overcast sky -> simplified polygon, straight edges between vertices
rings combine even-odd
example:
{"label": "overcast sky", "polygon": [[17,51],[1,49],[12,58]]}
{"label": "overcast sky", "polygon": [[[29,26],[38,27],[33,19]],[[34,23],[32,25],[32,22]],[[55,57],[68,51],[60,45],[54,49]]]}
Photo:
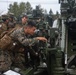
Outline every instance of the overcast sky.
{"label": "overcast sky", "polygon": [[0,0],[0,7],[1,5],[0,10],[0,15],[7,12],[9,5],[9,4],[13,4],[13,2],[19,2],[17,3],[24,2],[28,2],[26,1],[30,2],[30,3],[33,8],[34,10],[36,5],[41,5],[41,9],[42,8],[47,10],[48,13],[51,8],[53,12],[55,15],[56,11],[60,12],[60,6],[58,2],[58,0]]}

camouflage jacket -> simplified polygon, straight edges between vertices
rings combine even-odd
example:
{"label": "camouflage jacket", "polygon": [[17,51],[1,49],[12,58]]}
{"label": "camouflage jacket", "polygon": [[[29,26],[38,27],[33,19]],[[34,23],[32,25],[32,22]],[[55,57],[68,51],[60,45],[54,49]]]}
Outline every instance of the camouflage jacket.
{"label": "camouflage jacket", "polygon": [[30,46],[38,42],[39,41],[35,38],[31,38],[26,35],[24,31],[24,30],[23,26],[22,28],[16,29],[17,30],[13,31],[13,34],[12,32],[10,36],[14,39],[21,43],[22,45],[26,46]]}

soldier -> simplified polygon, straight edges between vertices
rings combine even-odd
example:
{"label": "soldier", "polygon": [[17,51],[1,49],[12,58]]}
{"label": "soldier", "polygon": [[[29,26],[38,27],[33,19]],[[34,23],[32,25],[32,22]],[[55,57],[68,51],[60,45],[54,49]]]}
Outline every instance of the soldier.
{"label": "soldier", "polygon": [[13,29],[15,26],[14,16],[9,16],[9,20],[8,27],[9,30]]}
{"label": "soldier", "polygon": [[21,19],[22,20],[22,24],[23,26],[27,24],[28,19],[27,15],[23,15]]}
{"label": "soldier", "polygon": [[[8,51],[5,51],[1,49],[1,45],[0,48],[0,72],[6,71],[6,70],[10,69],[11,62],[10,55]],[[3,21],[0,25],[0,38],[1,40],[1,36],[3,33],[4,32],[8,31],[8,27],[9,19],[7,15],[2,15],[2,21]]]}
{"label": "soldier", "polygon": [[7,15],[2,15],[2,19],[3,23],[0,24],[0,34],[1,36],[1,32],[2,34],[3,32],[8,30],[8,27],[9,19]]}
{"label": "soldier", "polygon": [[[31,21],[30,22],[29,21],[27,25],[22,27],[19,29],[17,29],[14,31],[13,32],[10,36],[14,39],[25,47],[27,46],[31,47],[29,46],[36,44],[34,43],[38,43],[39,40],[42,41],[46,42],[48,40],[44,37],[38,37],[30,38],[30,36],[34,35],[36,28],[35,23]],[[20,64],[24,62],[21,61],[21,63],[17,61],[16,61],[18,66],[17,66],[18,68]],[[15,60],[17,57],[16,55]],[[19,58],[19,57],[18,56],[18,58]],[[25,58],[25,60],[26,60],[26,59]],[[19,63],[19,64],[18,65],[18,63]]]}
{"label": "soldier", "polygon": [[27,15],[22,15],[21,18],[20,23],[19,21],[16,25],[16,27],[21,27],[26,25],[28,20],[28,19]]}
{"label": "soldier", "polygon": [[35,43],[39,41],[37,40],[46,41],[47,41],[47,39],[43,37],[37,37],[30,39],[32,38],[28,39],[27,36],[28,35],[33,35],[35,33],[36,27],[34,22],[30,21],[31,22],[27,22],[29,23],[24,27],[14,31],[11,35],[11,37],[12,37],[18,40],[21,44],[25,46],[29,45],[30,47],[30,45]]}

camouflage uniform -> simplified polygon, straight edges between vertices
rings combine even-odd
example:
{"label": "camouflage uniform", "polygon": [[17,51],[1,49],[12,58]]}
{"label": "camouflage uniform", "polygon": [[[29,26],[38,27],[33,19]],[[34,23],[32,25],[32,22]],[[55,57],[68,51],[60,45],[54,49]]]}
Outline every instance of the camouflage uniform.
{"label": "camouflage uniform", "polygon": [[10,15],[9,18],[8,29],[10,30],[14,28],[15,28],[16,22],[17,21],[13,18],[15,18],[14,15]]}
{"label": "camouflage uniform", "polygon": [[8,51],[4,51],[0,50],[0,73],[1,71],[5,71],[9,69],[10,69],[10,65],[12,64],[11,61],[11,59]]}
{"label": "camouflage uniform", "polygon": [[9,19],[7,15],[2,15],[2,23],[0,23],[0,35],[4,32],[8,30],[8,27]]}
{"label": "camouflage uniform", "polygon": [[5,23],[1,23],[0,26],[0,36],[2,32],[3,33],[5,30],[6,32],[8,28],[6,24]]}
{"label": "camouflage uniform", "polygon": [[15,40],[18,40],[21,44],[25,46],[29,46],[38,42],[39,41],[35,38],[30,39],[32,38],[27,38],[29,37],[25,34],[24,30],[24,26],[23,28],[18,29],[13,32],[10,36],[13,38],[15,38]]}
{"label": "camouflage uniform", "polygon": [[10,30],[14,28],[15,26],[14,22],[12,22],[10,21],[8,25],[8,29]]}
{"label": "camouflage uniform", "polygon": [[[30,37],[26,35],[24,31],[24,27],[19,28],[21,29],[16,29],[10,36],[15,40],[16,40],[17,43],[20,43],[20,45],[18,45],[18,47],[20,47],[21,48],[20,46],[22,45],[23,47],[21,50],[22,50],[23,48],[25,50],[25,47],[28,46],[29,46],[36,43],[37,42],[39,41],[35,39],[37,38],[28,38]],[[22,52],[22,53],[18,51],[19,49],[20,51],[20,49],[17,48],[17,47],[17,45],[15,49],[12,49],[16,51],[18,52],[15,52],[14,56],[15,60],[14,58],[15,61],[14,62],[15,66],[23,69],[25,68],[24,65],[26,65],[22,63],[25,63],[26,60],[24,52]],[[26,49],[26,51],[27,51],[27,50]],[[16,49],[17,49],[17,50],[16,50]]]}
{"label": "camouflage uniform", "polygon": [[[2,50],[0,46],[0,73],[1,71],[5,71],[9,69],[10,69],[11,62],[10,53],[6,50]],[[8,31],[8,21],[7,24],[5,23],[8,18],[7,17],[3,17],[3,19],[2,17],[3,23],[0,24],[0,39],[3,37],[1,37],[4,32],[7,31]]]}

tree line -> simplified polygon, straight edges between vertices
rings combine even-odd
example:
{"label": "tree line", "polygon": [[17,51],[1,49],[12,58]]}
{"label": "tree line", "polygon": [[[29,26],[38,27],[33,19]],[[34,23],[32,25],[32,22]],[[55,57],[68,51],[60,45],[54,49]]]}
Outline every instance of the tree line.
{"label": "tree line", "polygon": [[[37,5],[35,9],[34,10],[29,2],[24,3],[26,2],[22,2],[18,4],[19,3],[15,2],[14,3],[9,5],[8,12],[9,13],[15,13],[13,14],[17,17],[20,16],[20,15],[25,13],[28,14],[34,14],[32,13],[36,14],[34,13],[46,14],[47,12],[47,10],[42,8],[41,9],[41,5]],[[50,9],[49,13],[50,15],[53,14],[52,9]],[[36,12],[37,10],[38,12]],[[38,11],[38,10],[39,10],[40,11]]]}

